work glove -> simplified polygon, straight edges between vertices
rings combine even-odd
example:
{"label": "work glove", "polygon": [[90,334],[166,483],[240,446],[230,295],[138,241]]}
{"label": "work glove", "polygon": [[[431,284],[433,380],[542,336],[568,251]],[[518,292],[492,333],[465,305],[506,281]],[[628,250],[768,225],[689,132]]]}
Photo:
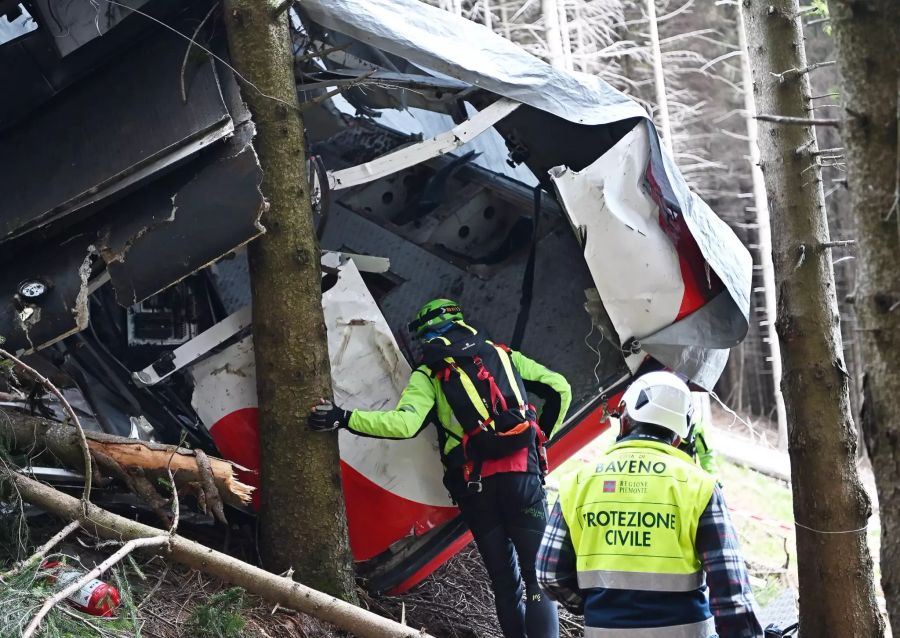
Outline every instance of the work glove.
{"label": "work glove", "polygon": [[352,411],[342,409],[321,398],[318,403],[311,407],[310,414],[307,420],[307,425],[311,430],[321,432],[331,431],[340,428],[344,428],[348,427],[349,422]]}

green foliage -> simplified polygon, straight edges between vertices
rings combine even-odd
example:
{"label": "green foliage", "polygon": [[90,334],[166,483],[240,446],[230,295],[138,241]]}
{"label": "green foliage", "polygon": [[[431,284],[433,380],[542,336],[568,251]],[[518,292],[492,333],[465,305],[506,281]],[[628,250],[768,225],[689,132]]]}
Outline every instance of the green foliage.
{"label": "green foliage", "polygon": [[[827,0],[812,0],[811,5],[807,8],[809,12],[808,15],[823,18],[829,18],[829,13],[827,4]],[[825,34],[830,36],[832,32],[830,23],[826,23],[823,27],[823,31]]]}
{"label": "green foliage", "polygon": [[244,604],[245,591],[241,588],[237,587],[227,589],[212,596],[206,604],[196,605],[187,624],[187,634],[198,638],[240,638],[246,622],[241,615]]}
{"label": "green foliage", "polygon": [[823,17],[829,17],[828,8],[826,0],[812,0],[811,7],[811,14]]}
{"label": "green foliage", "polygon": [[[141,638],[140,625],[128,580],[121,569],[116,569],[109,576],[122,595],[122,603],[115,618],[102,618],[82,613],[63,602],[53,608],[42,622],[40,633],[41,638]],[[55,591],[54,586],[47,577],[48,571],[40,568],[40,561],[25,567],[22,572],[11,577],[6,577],[0,591],[0,638],[17,638],[46,601]],[[54,561],[73,561],[71,557],[56,555],[47,558]],[[78,565],[78,569],[88,570]]]}
{"label": "green foliage", "polygon": [[[18,561],[26,557],[25,551],[29,541],[29,529],[25,518],[23,502],[11,480],[5,472],[0,471],[0,560]],[[8,457],[3,446],[0,442],[0,464],[5,465],[9,463]]]}

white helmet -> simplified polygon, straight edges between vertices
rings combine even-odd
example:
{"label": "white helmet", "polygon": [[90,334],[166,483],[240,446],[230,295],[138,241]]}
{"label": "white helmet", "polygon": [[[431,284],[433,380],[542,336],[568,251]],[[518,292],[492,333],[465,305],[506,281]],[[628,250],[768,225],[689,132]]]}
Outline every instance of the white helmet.
{"label": "white helmet", "polygon": [[619,411],[625,413],[637,422],[657,425],[669,430],[683,438],[687,437],[689,430],[689,417],[692,411],[691,393],[685,382],[671,372],[658,371],[645,374],[634,381],[623,395]]}

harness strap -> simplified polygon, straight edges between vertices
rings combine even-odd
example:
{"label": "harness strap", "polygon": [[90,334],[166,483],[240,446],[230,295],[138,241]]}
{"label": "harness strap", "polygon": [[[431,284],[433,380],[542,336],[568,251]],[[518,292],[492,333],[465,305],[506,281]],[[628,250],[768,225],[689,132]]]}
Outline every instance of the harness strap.
{"label": "harness strap", "polygon": [[[489,389],[489,395],[491,408],[496,413],[500,412],[497,409],[498,403],[503,412],[509,409],[505,398],[496,383],[494,378],[483,364],[483,360],[477,356],[472,359],[478,369],[477,374],[477,379],[481,381],[487,381]],[[515,379],[511,380],[515,383]]]}

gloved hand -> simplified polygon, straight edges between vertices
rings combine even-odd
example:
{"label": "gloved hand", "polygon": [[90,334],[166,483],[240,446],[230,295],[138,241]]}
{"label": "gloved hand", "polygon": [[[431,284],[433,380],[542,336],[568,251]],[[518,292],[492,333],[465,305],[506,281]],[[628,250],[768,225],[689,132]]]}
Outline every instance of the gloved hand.
{"label": "gloved hand", "polygon": [[352,411],[344,410],[321,398],[318,403],[311,407],[310,414],[307,421],[308,427],[314,431],[325,432],[348,426]]}

